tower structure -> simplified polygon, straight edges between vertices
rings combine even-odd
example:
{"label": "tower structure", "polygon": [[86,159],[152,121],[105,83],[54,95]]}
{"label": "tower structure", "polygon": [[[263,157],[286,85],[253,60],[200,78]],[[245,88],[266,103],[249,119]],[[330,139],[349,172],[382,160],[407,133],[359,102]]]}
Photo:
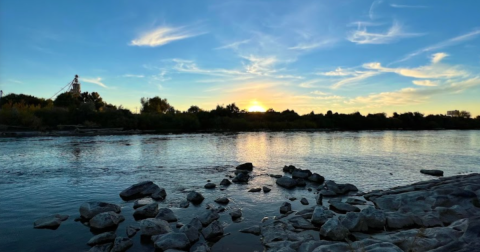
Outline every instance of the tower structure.
{"label": "tower structure", "polygon": [[75,77],[73,81],[71,82],[71,86],[70,93],[74,94],[75,95],[80,95],[81,93],[81,84],[78,80],[78,75],[75,75]]}

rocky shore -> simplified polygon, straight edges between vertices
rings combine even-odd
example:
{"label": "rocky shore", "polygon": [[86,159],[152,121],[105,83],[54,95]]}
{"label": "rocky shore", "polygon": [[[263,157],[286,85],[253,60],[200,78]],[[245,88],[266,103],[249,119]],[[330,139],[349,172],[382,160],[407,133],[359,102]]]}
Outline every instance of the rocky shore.
{"label": "rocky shore", "polygon": [[[266,251],[304,252],[354,251],[358,252],[421,251],[480,251],[480,174],[473,174],[439,178],[382,191],[360,192],[355,185],[337,183],[309,170],[299,169],[290,165],[278,170],[285,175],[268,174],[277,181],[275,187],[262,185],[250,188],[246,193],[268,193],[272,190],[290,190],[294,188],[307,191],[315,196],[314,201],[304,198],[298,199],[302,207],[297,209],[289,202],[297,200],[292,198],[278,205],[278,216],[259,219],[258,224],[238,231],[259,237]],[[201,208],[196,216],[190,219],[179,219],[170,208],[160,207],[159,203],[168,198],[168,191],[151,181],[143,181],[127,188],[118,194],[125,202],[132,202],[134,210],[133,216],[123,216],[121,206],[105,202],[85,202],[79,208],[79,217],[74,219],[90,229],[96,235],[84,242],[92,248],[88,251],[136,251],[132,239],[139,235],[143,242],[154,244],[155,250],[172,252],[179,251],[202,252],[210,251],[213,244],[229,234],[224,231],[226,225],[234,225],[245,217],[242,209],[228,207],[230,200],[227,196],[208,200],[215,202],[206,205],[206,209]],[[203,186],[208,190],[225,190],[237,184],[249,183],[254,166],[249,162],[236,167],[230,179],[219,179],[218,183],[210,181]],[[65,215],[56,214],[41,218],[35,221],[34,228],[56,229],[70,217]],[[204,203],[205,197],[198,191],[189,191],[178,207],[186,208]],[[127,217],[136,220],[136,225],[128,226],[124,231],[116,229]],[[219,220],[222,215],[228,216],[232,223],[226,223]],[[440,172],[421,172],[425,174],[441,176]]]}

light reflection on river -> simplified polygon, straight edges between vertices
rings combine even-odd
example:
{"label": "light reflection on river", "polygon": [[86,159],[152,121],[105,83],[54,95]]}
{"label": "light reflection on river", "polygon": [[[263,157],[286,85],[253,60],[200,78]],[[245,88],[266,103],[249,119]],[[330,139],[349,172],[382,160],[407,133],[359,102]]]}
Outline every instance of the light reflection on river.
{"label": "light reflection on river", "polygon": [[[125,237],[125,227],[134,223],[132,216],[132,202],[123,202],[118,195],[120,191],[134,183],[144,180],[152,180],[167,190],[167,200],[159,205],[171,207],[182,222],[186,223],[200,210],[219,196],[229,196],[232,200],[228,208],[239,207],[243,209],[245,218],[242,223],[232,223],[227,214],[223,214],[221,220],[227,224],[226,232],[233,233],[214,245],[213,251],[262,251],[258,236],[237,233],[239,229],[256,224],[265,216],[278,216],[278,208],[285,199],[291,196],[306,198],[313,203],[315,194],[304,189],[289,190],[279,189],[267,174],[282,174],[281,169],[284,165],[291,164],[304,169],[309,169],[337,182],[354,184],[362,191],[387,188],[433,178],[419,173],[420,169],[444,169],[445,176],[480,171],[480,131],[374,131],[370,132],[323,132],[315,133],[299,132],[219,134],[153,135],[131,136],[7,138],[0,139],[0,194],[2,201],[0,205],[0,251],[86,251],[89,247],[85,244],[92,235],[88,229],[73,220],[78,214],[78,206],[85,201],[99,200],[117,203],[123,205],[122,214],[128,218],[117,230],[117,235]],[[203,185],[209,180],[218,184],[225,176],[230,175],[237,164],[251,161],[254,165],[253,180],[247,185],[232,185],[224,191],[203,189]],[[39,217],[57,213],[72,215],[58,230],[33,230],[33,221]],[[185,190],[197,189],[207,198],[201,206],[184,209],[176,209],[176,204],[186,197]],[[141,243],[137,234],[132,251],[152,251],[152,245]],[[269,185],[274,189],[269,193],[247,193],[248,188]],[[301,207],[298,200],[292,203],[295,210]]]}

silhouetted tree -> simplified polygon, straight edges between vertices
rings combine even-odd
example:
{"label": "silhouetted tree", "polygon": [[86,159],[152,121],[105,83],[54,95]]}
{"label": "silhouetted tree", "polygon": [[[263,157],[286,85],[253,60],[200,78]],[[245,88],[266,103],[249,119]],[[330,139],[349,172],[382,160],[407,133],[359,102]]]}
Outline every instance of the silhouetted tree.
{"label": "silhouetted tree", "polygon": [[197,106],[193,105],[186,111],[189,113],[198,113],[204,111]]}
{"label": "silhouetted tree", "polygon": [[163,99],[157,96],[153,98],[141,98],[141,102],[142,106],[141,113],[166,113],[170,108],[171,107],[167,100],[168,99]]}

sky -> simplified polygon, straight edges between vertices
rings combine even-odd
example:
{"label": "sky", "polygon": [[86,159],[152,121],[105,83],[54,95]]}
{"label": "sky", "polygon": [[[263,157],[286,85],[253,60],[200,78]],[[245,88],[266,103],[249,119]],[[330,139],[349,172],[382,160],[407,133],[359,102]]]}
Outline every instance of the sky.
{"label": "sky", "polygon": [[242,109],[257,108],[272,108],[277,111],[292,109],[300,113],[325,113],[329,110],[341,113],[385,113],[417,111],[427,114],[445,114],[447,110],[468,110],[476,117],[480,112],[480,1],[422,0],[263,1],[238,0],[200,1],[195,0],[175,1],[120,0],[88,1],[71,0],[67,1],[1,0],[0,5],[0,87],[5,93],[23,93],[50,99],[78,74],[82,85],[82,91],[98,92],[107,102],[125,107],[135,112],[140,109],[140,98],[159,96],[166,99],[178,110],[187,110],[192,104],[207,110],[234,102]]}

